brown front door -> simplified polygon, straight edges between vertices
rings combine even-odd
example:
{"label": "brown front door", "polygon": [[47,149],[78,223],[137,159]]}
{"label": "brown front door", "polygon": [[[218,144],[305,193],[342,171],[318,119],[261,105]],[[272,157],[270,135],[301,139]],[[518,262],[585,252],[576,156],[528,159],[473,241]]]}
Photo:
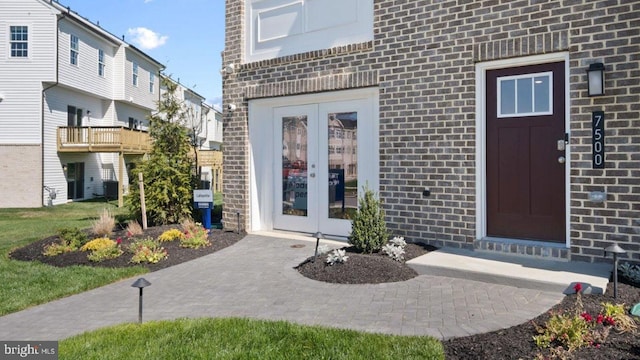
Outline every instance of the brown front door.
{"label": "brown front door", "polygon": [[487,236],[561,242],[565,242],[565,150],[565,69],[563,62],[487,71],[486,95],[487,161]]}

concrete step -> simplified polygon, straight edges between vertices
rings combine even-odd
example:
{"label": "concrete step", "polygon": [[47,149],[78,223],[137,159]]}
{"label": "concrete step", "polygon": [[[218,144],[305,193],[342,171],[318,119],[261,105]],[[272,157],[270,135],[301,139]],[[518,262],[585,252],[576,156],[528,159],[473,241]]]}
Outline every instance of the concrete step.
{"label": "concrete step", "polygon": [[582,283],[583,293],[589,293],[600,294],[605,292],[614,265],[605,263],[595,264],[590,263],[558,261],[519,256],[514,256],[478,251],[448,248],[442,248],[406,262],[408,265],[420,274],[461,278],[478,281],[553,292],[574,293],[573,286],[578,282]]}

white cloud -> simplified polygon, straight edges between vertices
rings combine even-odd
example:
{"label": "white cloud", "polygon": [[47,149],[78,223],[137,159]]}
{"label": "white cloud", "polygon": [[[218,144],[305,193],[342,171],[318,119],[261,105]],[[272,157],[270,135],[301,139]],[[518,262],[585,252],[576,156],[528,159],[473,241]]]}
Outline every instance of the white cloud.
{"label": "white cloud", "polygon": [[154,0],[144,0],[145,5],[147,3],[153,2],[152,1]]}
{"label": "white cloud", "polygon": [[128,29],[128,34],[133,37],[131,42],[138,46],[143,50],[150,50],[156,48],[165,44],[169,36],[162,36],[156,33],[149,29],[142,27]]}

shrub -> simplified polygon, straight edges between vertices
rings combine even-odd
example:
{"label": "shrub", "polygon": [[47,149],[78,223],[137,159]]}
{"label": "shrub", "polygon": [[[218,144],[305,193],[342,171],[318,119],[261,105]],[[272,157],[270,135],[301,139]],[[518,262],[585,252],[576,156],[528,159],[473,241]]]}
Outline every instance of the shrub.
{"label": "shrub", "polygon": [[126,229],[128,238],[129,237],[131,237],[144,234],[142,227],[137,221],[134,220],[129,222]]}
{"label": "shrub", "polygon": [[167,251],[151,238],[145,238],[147,239],[142,239],[135,242],[129,246],[129,251],[133,253],[132,260],[131,258],[130,262],[139,264],[144,262],[147,263],[156,263],[168,257]]}
{"label": "shrub", "polygon": [[621,332],[632,332],[636,330],[637,326],[633,318],[627,315],[624,304],[614,304],[607,302],[606,303],[602,303],[603,309],[601,313],[609,324],[613,326],[617,330]]}
{"label": "shrub", "polygon": [[98,220],[94,221],[92,225],[92,229],[93,233],[99,236],[104,237],[109,237],[112,233],[116,223],[115,218],[111,215],[107,209],[103,209],[103,211],[100,216]]}
{"label": "shrub", "polygon": [[158,241],[161,242],[168,242],[176,240],[181,240],[185,238],[185,234],[180,231],[181,230],[175,229],[171,229],[164,232],[158,237]]}
{"label": "shrub", "polygon": [[102,238],[97,238],[88,242],[79,249],[82,251],[95,251],[106,248],[115,246],[117,245],[115,241],[109,239],[109,238],[104,237]]}
{"label": "shrub", "polygon": [[212,245],[208,239],[208,234],[207,230],[202,227],[197,227],[195,230],[185,231],[184,237],[180,241],[180,247],[199,249],[197,248],[204,247]]}
{"label": "shrub", "polygon": [[87,257],[90,261],[99,262],[110,259],[114,259],[122,255],[123,253],[119,246],[115,245],[114,246],[106,247],[96,250],[90,253]]}
{"label": "shrub", "polygon": [[561,346],[569,351],[572,351],[588,344],[590,339],[591,327],[584,317],[580,315],[570,314],[555,314],[548,320],[544,329],[537,328],[540,335],[533,336],[537,346],[543,348]]}
{"label": "shrub", "polygon": [[185,219],[181,221],[181,226],[182,230],[186,233],[189,232],[193,233],[197,231],[202,228],[202,226],[190,219]]}
{"label": "shrub", "polygon": [[60,239],[60,243],[63,245],[69,246],[75,250],[76,249],[84,245],[88,241],[88,237],[85,233],[74,227],[75,228],[64,228],[58,229],[58,236]]}
{"label": "shrub", "polygon": [[71,252],[77,250],[73,247],[69,245],[57,243],[51,243],[44,248],[43,255],[46,256],[56,256],[60,254]]}
{"label": "shrub", "polygon": [[374,192],[366,187],[363,187],[364,194],[359,200],[359,208],[355,215],[353,220],[351,232],[348,238],[349,243],[357,250],[362,252],[369,253],[380,251],[382,247],[387,241],[389,236],[384,217],[384,213],[379,200],[375,197]]}

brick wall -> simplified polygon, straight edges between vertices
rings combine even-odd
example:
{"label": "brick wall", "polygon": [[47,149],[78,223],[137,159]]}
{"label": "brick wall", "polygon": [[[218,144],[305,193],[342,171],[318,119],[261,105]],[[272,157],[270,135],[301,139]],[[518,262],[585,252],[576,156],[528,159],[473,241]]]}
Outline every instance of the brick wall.
{"label": "brick wall", "polygon": [[0,208],[17,208],[42,207],[43,195],[41,171],[42,167],[41,163],[42,151],[40,145],[0,145],[0,179],[2,179],[2,186],[0,186]]}
{"label": "brick wall", "polygon": [[[243,226],[248,224],[248,181],[247,104],[250,99],[372,86],[378,86],[380,95],[380,193],[387,215],[388,225],[394,234],[440,246],[473,247],[476,227],[476,109],[475,66],[477,62],[569,51],[571,107],[571,258],[575,260],[599,261],[603,248],[613,240],[631,252],[634,259],[640,259],[640,77],[640,1],[549,1],[534,0],[512,1],[455,1],[375,0],[374,41],[245,64],[223,80],[224,104],[235,103],[239,109],[225,115],[224,129],[225,149],[225,219],[240,212]],[[244,0],[227,0],[227,35],[223,63],[242,63]],[[607,119],[606,170],[591,170],[591,112],[595,110],[605,110]],[[592,61],[606,64],[606,97],[589,98],[586,94],[586,69]],[[603,204],[588,202],[588,193],[595,190],[606,191],[609,199]],[[424,199],[421,191],[430,188],[433,196]]]}

